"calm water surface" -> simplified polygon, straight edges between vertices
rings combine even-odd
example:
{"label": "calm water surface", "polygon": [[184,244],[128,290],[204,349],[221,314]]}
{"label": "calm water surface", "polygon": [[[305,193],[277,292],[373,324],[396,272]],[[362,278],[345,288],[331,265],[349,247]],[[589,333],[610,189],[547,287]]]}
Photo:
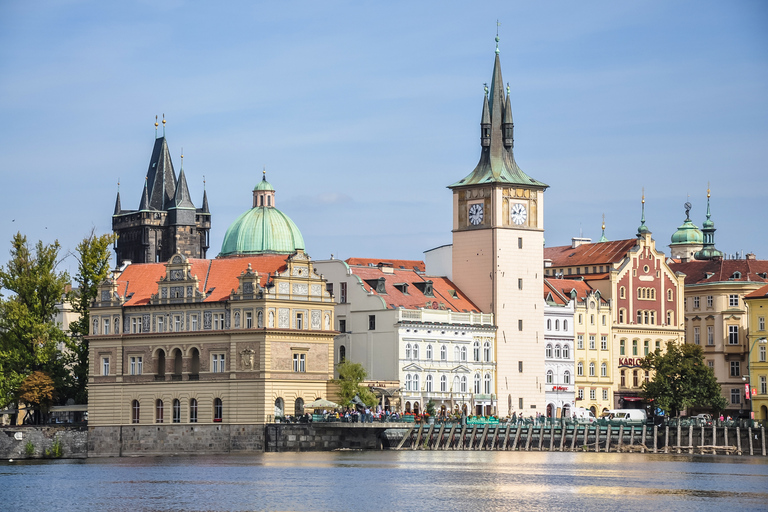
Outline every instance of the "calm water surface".
{"label": "calm water surface", "polygon": [[9,511],[38,510],[132,511],[155,510],[213,511],[248,510],[301,511],[458,510],[489,511],[526,510],[610,510],[768,510],[768,459],[718,456],[510,452],[381,452],[279,453],[248,455],[67,460],[0,463],[0,509]]}

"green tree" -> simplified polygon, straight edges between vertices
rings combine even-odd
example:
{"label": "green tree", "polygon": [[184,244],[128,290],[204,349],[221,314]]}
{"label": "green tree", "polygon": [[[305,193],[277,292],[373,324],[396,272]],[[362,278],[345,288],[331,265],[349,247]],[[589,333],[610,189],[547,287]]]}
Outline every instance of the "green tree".
{"label": "green tree", "polygon": [[19,388],[19,401],[39,407],[34,416],[34,423],[39,424],[42,417],[41,412],[47,412],[52,402],[54,395],[54,384],[51,378],[44,373],[39,371],[35,371],[26,377]]}
{"label": "green tree", "polygon": [[697,345],[668,342],[665,353],[659,349],[645,357],[642,368],[653,373],[652,379],[642,385],[643,394],[646,399],[654,401],[655,405],[669,415],[676,416],[683,410],[692,407],[710,408],[715,414],[724,410],[727,404],[721,393],[721,388],[716,379],[713,370],[704,363],[703,349]]}
{"label": "green tree", "polygon": [[340,377],[334,381],[339,387],[340,401],[342,406],[349,406],[355,395],[359,396],[362,402],[369,406],[375,406],[378,400],[369,388],[359,384],[367,378],[367,373],[361,364],[352,362],[345,360],[337,365],[337,369]]}
{"label": "green tree", "polygon": [[113,234],[108,234],[97,236],[93,228],[90,234],[79,243],[73,256],[78,260],[78,271],[74,278],[75,288],[67,295],[74,311],[79,314],[79,318],[69,325],[70,336],[69,351],[69,356],[72,373],[72,389],[67,393],[78,403],[87,403],[87,391],[89,352],[89,345],[86,337],[89,333],[90,319],[89,309],[96,298],[99,284],[108,277],[110,268],[110,247],[117,237]]}
{"label": "green tree", "polygon": [[56,240],[53,244],[46,245],[39,241],[32,252],[25,236],[18,233],[12,238],[11,257],[5,266],[0,267],[0,288],[13,293],[9,298],[0,297],[0,368],[2,375],[0,382],[0,407],[4,407],[18,400],[19,388],[27,375],[34,371],[41,371],[51,377],[57,387],[63,387],[67,372],[58,346],[66,341],[66,335],[54,324],[55,305],[60,302],[69,279],[67,273],[56,271],[60,246]]}

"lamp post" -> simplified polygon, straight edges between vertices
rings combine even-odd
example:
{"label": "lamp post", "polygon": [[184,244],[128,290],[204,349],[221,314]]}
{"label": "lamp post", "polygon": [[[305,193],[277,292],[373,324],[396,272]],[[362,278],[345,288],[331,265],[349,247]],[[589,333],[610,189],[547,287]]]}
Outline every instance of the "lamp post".
{"label": "lamp post", "polygon": [[[752,394],[751,389],[753,386],[753,381],[751,380],[752,372],[753,367],[751,357],[752,351],[757,344],[764,344],[768,343],[768,339],[764,337],[758,338],[753,341],[750,347],[747,364],[748,364],[748,374],[742,377],[743,382],[749,381],[750,385],[750,395]],[[753,401],[750,396],[746,398],[750,400],[750,419],[754,419]]]}

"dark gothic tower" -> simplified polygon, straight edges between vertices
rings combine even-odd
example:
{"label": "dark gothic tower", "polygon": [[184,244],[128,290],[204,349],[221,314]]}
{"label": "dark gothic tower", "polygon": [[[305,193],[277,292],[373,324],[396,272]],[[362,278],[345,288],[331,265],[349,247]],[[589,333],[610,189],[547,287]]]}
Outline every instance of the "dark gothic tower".
{"label": "dark gothic tower", "polygon": [[[173,166],[164,132],[162,137],[156,138],[138,210],[122,210],[119,191],[112,220],[113,231],[118,237],[114,247],[118,266],[127,261],[142,263],[167,261],[176,251],[192,258],[205,258],[209,244],[210,218],[207,195],[204,191],[202,208],[196,208],[191,200],[183,167],[183,154],[181,170],[177,179]],[[163,133],[165,123],[163,118]]]}

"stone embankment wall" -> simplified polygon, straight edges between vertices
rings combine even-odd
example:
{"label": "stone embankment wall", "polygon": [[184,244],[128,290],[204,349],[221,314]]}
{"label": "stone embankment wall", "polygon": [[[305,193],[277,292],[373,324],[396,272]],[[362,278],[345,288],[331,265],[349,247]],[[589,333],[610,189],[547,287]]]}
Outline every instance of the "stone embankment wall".
{"label": "stone embankment wall", "polygon": [[[88,434],[86,427],[65,427],[51,426],[49,427],[1,427],[0,432],[0,459],[19,459],[46,458],[46,451],[52,452],[55,441],[61,445],[61,458],[87,458]],[[31,453],[27,452],[28,446]]]}
{"label": "stone embankment wall", "polygon": [[350,428],[326,426],[318,426],[302,424],[270,424],[265,427],[265,451],[270,452],[301,451],[325,451],[337,449],[382,449],[382,434],[385,429],[367,428]]}

